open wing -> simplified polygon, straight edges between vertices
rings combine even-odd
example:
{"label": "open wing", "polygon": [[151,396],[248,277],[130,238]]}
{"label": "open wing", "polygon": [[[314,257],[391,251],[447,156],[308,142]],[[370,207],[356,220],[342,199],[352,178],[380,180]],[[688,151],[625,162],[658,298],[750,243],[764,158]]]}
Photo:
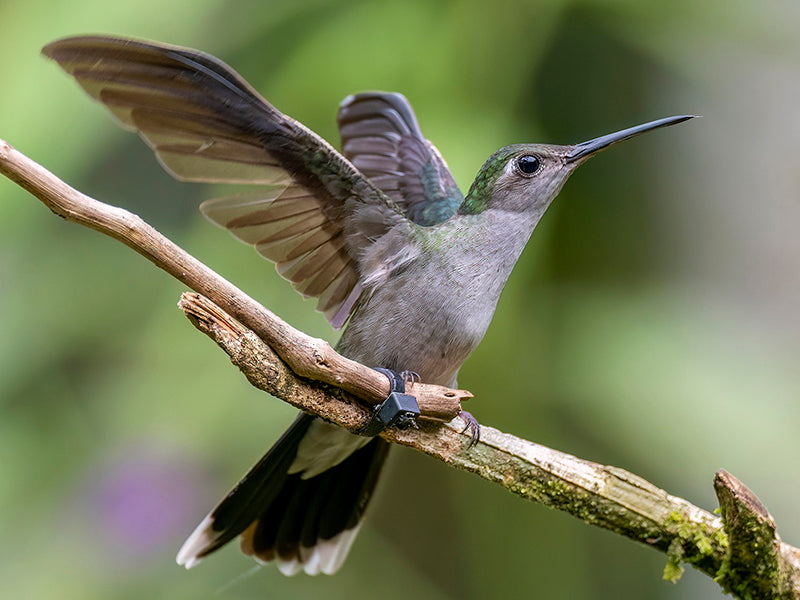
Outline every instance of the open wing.
{"label": "open wing", "polygon": [[304,295],[319,298],[317,307],[335,327],[343,326],[362,292],[361,258],[389,229],[406,227],[410,237],[412,226],[392,200],[319,136],[270,105],[243,78],[216,57],[194,50],[143,41],[96,36],[66,38],[47,45],[42,52],[59,63],[90,95],[108,107],[125,128],[137,131],[153,149],[163,166],[176,178],[189,181],[260,184],[252,191],[203,203],[200,210],[214,222],[226,228],[276,264],[278,271]]}
{"label": "open wing", "polygon": [[396,93],[366,92],[346,97],[341,104],[337,117],[342,141],[343,154],[366,176],[395,202],[409,219],[420,225],[431,226],[446,220],[454,214],[463,201],[463,197],[446,163],[434,145],[423,136],[411,106],[403,95]]}

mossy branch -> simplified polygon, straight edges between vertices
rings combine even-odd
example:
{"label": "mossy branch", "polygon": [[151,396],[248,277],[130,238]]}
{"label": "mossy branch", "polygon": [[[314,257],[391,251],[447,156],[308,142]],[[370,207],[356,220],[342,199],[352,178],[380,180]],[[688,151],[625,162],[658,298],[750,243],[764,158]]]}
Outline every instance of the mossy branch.
{"label": "mossy branch", "polygon": [[[800,598],[800,550],[781,541],[774,520],[750,490],[728,473],[720,471],[713,480],[722,509],[719,517],[669,493],[625,470],[588,461],[483,426],[479,443],[469,448],[469,438],[454,424],[435,423],[458,415],[461,400],[471,396],[466,392],[416,383],[411,389],[431,419],[422,421],[419,430],[387,431],[381,434],[387,440],[413,448],[460,469],[472,472],[524,498],[568,512],[590,525],[600,526],[665,553],[668,558],[663,577],[675,581],[686,563],[715,578],[725,590],[739,598]],[[367,367],[338,355],[324,342],[305,335],[283,321],[129,212],[99,202],[79,193],[0,139],[0,172],[33,194],[58,215],[101,232],[123,242],[200,294],[183,294],[180,305],[194,325],[217,342],[253,384],[299,408],[352,430],[363,424],[370,410],[363,404],[375,404],[389,392],[387,378]]]}

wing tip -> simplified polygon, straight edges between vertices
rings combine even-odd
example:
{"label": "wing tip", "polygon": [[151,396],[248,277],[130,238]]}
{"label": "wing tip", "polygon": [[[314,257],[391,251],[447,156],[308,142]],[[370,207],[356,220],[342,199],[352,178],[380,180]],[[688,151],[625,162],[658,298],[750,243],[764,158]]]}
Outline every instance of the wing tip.
{"label": "wing tip", "polygon": [[58,51],[68,50],[71,48],[84,50],[91,45],[99,45],[105,43],[125,45],[134,44],[138,42],[143,44],[154,43],[149,40],[122,36],[95,34],[81,34],[83,35],[69,36],[59,38],[50,42],[43,46],[40,52],[45,56],[58,61],[56,55]]}
{"label": "wing tip", "polygon": [[[401,92],[388,92],[375,90],[356,93],[346,96],[340,104],[337,116],[340,128],[351,121],[357,121],[371,114],[375,115],[380,114],[386,118],[392,110],[402,121],[412,134],[420,139],[424,139],[423,135],[410,102]],[[382,103],[387,107],[377,111],[373,108],[367,109],[368,103],[376,101]],[[356,106],[362,103],[366,104],[361,112]]]}
{"label": "wing tip", "polygon": [[340,103],[340,108],[344,108],[357,102],[372,99],[380,99],[389,101],[390,98],[392,102],[399,102],[408,103],[407,99],[401,92],[390,92],[378,90],[367,90],[346,96]]}

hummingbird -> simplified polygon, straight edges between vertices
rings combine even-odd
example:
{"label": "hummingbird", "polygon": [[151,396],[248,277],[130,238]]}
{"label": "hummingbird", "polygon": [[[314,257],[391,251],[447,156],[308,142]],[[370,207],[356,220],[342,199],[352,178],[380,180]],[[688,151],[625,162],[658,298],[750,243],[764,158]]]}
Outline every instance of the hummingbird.
{"label": "hummingbird", "polygon": [[[199,209],[211,221],[257,249],[303,296],[317,298],[317,307],[335,329],[345,327],[335,348],[342,355],[370,366],[413,373],[423,381],[456,388],[459,369],[484,337],[507,279],[536,226],[571,174],[591,157],[619,141],[691,119],[693,115],[670,116],[573,145],[517,144],[501,147],[484,162],[465,197],[440,153],[423,135],[409,102],[399,93],[367,92],[345,97],[337,113],[342,153],[305,126],[276,109],[226,63],[204,52],[148,41],[101,36],[82,36],[58,40],[42,48],[94,98],[106,106],[124,128],[138,132],[168,172],[181,181],[248,184],[248,190],[204,202]],[[382,438],[357,435],[302,412],[265,455],[201,522],[178,551],[177,562],[188,568],[239,536],[242,551],[263,563],[275,561],[282,574],[334,574],[342,565],[357,534],[389,450]]]}

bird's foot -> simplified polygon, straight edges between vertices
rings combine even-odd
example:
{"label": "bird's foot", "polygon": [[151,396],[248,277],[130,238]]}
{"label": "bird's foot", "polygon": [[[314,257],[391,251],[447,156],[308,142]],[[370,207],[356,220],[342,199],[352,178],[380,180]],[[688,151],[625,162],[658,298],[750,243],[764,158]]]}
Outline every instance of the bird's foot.
{"label": "bird's foot", "polygon": [[415,376],[419,380],[419,375],[410,371],[405,371],[398,373],[389,369],[375,368],[390,380],[390,394],[381,404],[377,405],[370,420],[356,432],[361,435],[370,436],[377,435],[388,427],[394,426],[401,429],[412,428],[418,428],[416,418],[420,413],[419,407],[415,397],[404,393],[406,381],[414,381]]}
{"label": "bird's foot", "polygon": [[469,412],[462,410],[458,415],[465,424],[465,425],[461,432],[462,434],[471,429],[471,438],[467,448],[468,449],[472,448],[480,439],[480,426],[477,420]]}
{"label": "bird's foot", "polygon": [[407,370],[402,371],[398,374],[403,380],[405,385],[408,385],[410,383],[420,383],[421,379],[419,374],[413,371]]}

